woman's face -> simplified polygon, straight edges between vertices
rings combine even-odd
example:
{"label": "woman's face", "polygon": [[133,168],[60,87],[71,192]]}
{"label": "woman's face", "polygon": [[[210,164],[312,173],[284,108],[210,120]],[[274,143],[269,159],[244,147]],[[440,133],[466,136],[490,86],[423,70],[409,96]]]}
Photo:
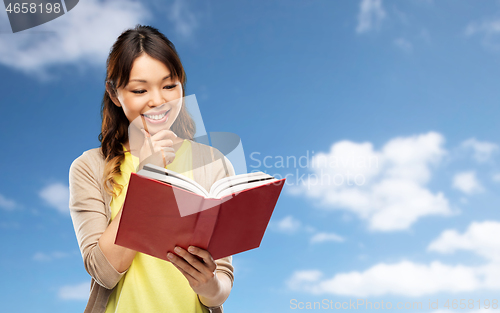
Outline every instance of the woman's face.
{"label": "woman's face", "polygon": [[125,86],[117,89],[117,98],[111,97],[112,100],[117,106],[122,108],[131,125],[135,126],[139,129],[144,129],[143,117],[146,123],[148,131],[152,135],[163,129],[170,129],[173,123],[177,117],[182,107],[182,85],[179,81],[172,78],[169,69],[161,62],[144,53],[136,58],[131,69],[129,81]]}

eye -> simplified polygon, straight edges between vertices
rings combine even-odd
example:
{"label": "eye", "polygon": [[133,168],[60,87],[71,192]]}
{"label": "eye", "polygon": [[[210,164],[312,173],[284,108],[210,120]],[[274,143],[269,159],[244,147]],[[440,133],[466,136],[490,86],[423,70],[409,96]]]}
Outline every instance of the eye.
{"label": "eye", "polygon": [[[134,90],[130,92],[137,94],[142,94],[147,91],[145,90]],[[174,88],[178,85],[176,84],[174,84],[172,85],[168,85],[163,88],[169,90]]]}
{"label": "eye", "polygon": [[169,89],[172,89],[176,87],[177,85],[178,84],[174,84],[172,85],[168,85],[163,88]]}

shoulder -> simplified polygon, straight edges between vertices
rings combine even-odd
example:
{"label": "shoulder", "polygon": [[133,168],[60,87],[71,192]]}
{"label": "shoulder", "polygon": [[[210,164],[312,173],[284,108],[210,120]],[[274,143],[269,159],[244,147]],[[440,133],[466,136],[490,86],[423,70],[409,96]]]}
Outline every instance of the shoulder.
{"label": "shoulder", "polygon": [[203,155],[212,157],[216,160],[220,159],[224,156],[223,153],[218,150],[218,149],[208,145],[191,140],[188,140],[191,144],[193,150],[198,150],[196,151]]}
{"label": "shoulder", "polygon": [[100,148],[94,148],[83,152],[82,154],[73,161],[70,167],[70,176],[77,172],[83,172],[96,174],[103,169],[103,167],[105,160],[104,156],[103,156]]}
{"label": "shoulder", "polygon": [[208,150],[212,148],[212,147],[195,141],[193,140],[188,139],[188,140],[191,144],[191,146],[193,149],[197,149],[204,152],[210,151]]}
{"label": "shoulder", "polygon": [[83,153],[72,162],[72,166],[75,165],[80,165],[98,163],[102,163],[106,160],[105,159],[102,153],[101,148],[94,148],[83,152]]}

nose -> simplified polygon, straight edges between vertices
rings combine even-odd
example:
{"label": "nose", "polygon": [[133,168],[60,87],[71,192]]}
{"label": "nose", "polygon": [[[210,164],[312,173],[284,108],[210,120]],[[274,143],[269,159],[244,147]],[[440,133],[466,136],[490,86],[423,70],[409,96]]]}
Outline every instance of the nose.
{"label": "nose", "polygon": [[155,88],[151,91],[151,98],[149,99],[148,106],[152,108],[160,106],[166,102],[162,94],[162,92]]}

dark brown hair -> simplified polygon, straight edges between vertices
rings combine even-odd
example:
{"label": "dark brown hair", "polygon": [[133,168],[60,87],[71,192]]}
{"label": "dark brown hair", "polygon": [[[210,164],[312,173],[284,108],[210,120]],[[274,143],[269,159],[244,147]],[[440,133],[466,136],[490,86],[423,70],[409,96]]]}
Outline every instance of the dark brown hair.
{"label": "dark brown hair", "polygon": [[[105,82],[109,91],[116,95],[117,88],[124,87],[128,84],[130,74],[134,60],[144,53],[164,63],[170,71],[173,79],[178,79],[183,87],[183,98],[185,94],[186,76],[180,59],[172,42],[155,28],[150,26],[137,25],[132,29],[128,29],[121,34],[113,45],[106,63],[107,69]],[[103,176],[106,192],[116,196],[114,188],[118,186],[120,193],[123,187],[115,181],[114,175],[121,175],[120,166],[125,157],[122,144],[128,142],[128,132],[129,122],[122,109],[113,103],[107,91],[105,91],[101,107],[102,128],[98,138],[101,143],[101,150],[106,162]],[[195,132],[195,124],[186,109],[184,104],[171,128],[171,130],[180,138],[192,140]]]}

